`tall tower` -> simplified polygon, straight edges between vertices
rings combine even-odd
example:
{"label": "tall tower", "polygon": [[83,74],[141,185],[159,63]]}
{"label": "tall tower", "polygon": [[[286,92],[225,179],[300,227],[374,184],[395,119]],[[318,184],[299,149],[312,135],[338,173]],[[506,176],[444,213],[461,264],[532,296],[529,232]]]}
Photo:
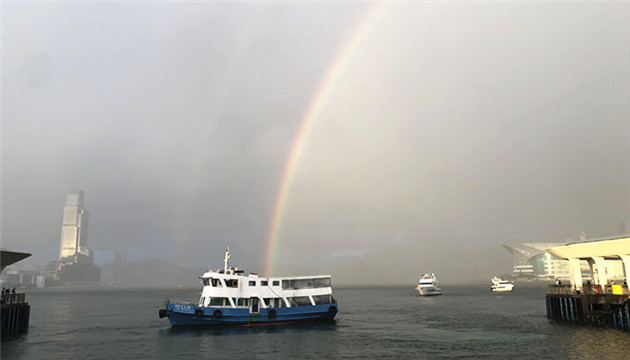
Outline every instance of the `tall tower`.
{"label": "tall tower", "polygon": [[84,194],[83,190],[68,194],[66,204],[64,207],[60,247],[59,261],[67,263],[70,262],[80,262],[79,257],[83,257],[92,258],[90,250],[87,248],[88,212],[83,206]]}
{"label": "tall tower", "polygon": [[60,281],[66,284],[73,283],[82,283],[87,282],[96,283],[100,283],[100,269],[94,265],[92,252],[87,248],[88,212],[83,206],[84,196],[83,190],[72,193],[68,193],[67,201],[64,207],[60,245],[59,261],[57,273]]}

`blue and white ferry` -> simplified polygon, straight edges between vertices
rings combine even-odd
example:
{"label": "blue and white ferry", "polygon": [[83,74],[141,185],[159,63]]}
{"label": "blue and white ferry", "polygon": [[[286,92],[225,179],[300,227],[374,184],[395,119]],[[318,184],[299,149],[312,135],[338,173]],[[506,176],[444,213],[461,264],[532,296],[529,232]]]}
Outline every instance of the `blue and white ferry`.
{"label": "blue and white ferry", "polygon": [[223,270],[205,272],[201,277],[203,288],[198,303],[185,303],[166,300],[164,309],[159,309],[159,318],[168,317],[172,326],[247,325],[265,325],[320,320],[333,320],[339,309],[332,294],[331,275],[263,278],[254,273],[245,274],[245,270],[227,266],[230,255],[228,246],[225,256]]}

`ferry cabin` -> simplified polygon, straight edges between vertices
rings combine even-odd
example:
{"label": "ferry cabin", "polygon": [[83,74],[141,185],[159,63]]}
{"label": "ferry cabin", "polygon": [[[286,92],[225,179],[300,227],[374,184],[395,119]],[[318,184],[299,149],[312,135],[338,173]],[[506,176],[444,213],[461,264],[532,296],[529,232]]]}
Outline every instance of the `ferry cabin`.
{"label": "ferry cabin", "polygon": [[232,268],[225,270],[220,270],[216,272],[208,272],[201,276],[203,287],[198,307],[229,308],[247,308],[251,314],[259,313],[261,308],[287,308],[301,306],[334,304],[335,300],[332,296],[331,279],[329,275],[278,278],[262,278],[253,272],[247,276],[243,275],[243,271],[236,268]]}

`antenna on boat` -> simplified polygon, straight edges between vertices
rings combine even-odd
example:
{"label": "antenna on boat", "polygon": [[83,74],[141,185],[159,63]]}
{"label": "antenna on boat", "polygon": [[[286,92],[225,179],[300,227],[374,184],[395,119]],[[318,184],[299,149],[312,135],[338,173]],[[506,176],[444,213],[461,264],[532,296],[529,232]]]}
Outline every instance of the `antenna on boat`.
{"label": "antenna on boat", "polygon": [[229,245],[226,250],[224,262],[224,271],[227,272],[228,266],[228,261],[231,255],[230,254],[229,249]]}

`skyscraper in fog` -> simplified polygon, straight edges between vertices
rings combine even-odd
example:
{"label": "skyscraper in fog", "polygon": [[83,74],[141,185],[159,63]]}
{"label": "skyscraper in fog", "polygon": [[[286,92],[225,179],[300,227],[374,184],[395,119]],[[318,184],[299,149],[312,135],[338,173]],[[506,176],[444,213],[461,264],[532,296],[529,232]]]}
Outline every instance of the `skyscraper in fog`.
{"label": "skyscraper in fog", "polygon": [[66,205],[64,206],[60,247],[59,262],[74,262],[76,256],[83,255],[91,258],[91,253],[87,247],[88,211],[83,207],[84,195],[84,191],[76,191],[78,192],[68,194]]}
{"label": "skyscraper in fog", "polygon": [[100,269],[95,266],[93,262],[93,254],[87,246],[88,224],[88,211],[83,207],[84,195],[83,190],[67,194],[66,206],[64,206],[61,235],[58,274],[60,280],[64,282],[100,282]]}

